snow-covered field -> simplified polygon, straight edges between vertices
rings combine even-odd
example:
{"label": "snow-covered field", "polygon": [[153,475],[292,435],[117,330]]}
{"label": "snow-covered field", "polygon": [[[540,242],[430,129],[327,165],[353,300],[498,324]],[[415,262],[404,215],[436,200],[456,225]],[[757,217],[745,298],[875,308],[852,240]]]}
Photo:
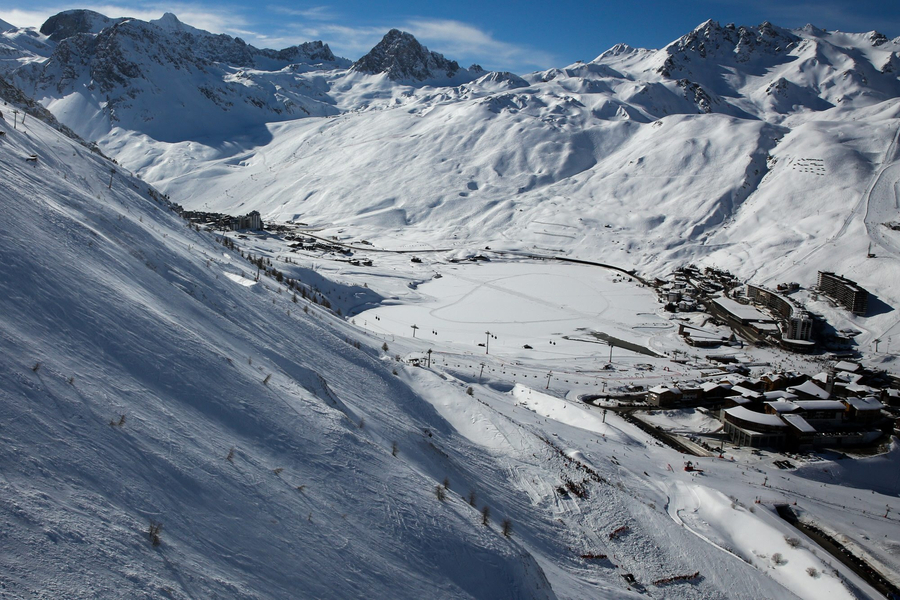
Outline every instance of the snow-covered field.
{"label": "snow-covered field", "polygon": [[[532,260],[509,262],[501,260],[479,263],[441,264],[437,272],[442,276],[417,286],[417,301],[379,307],[357,315],[356,320],[377,333],[410,336],[412,325],[417,325],[417,338],[479,353],[477,343],[486,351],[509,358],[530,356],[552,362],[578,357],[607,355],[604,349],[596,346],[601,341],[590,336],[590,331],[600,331],[637,344],[646,344],[650,333],[673,328],[672,323],[656,314],[660,307],[653,290],[628,284],[629,277],[598,267]],[[524,345],[530,345],[535,351],[524,350]]]}

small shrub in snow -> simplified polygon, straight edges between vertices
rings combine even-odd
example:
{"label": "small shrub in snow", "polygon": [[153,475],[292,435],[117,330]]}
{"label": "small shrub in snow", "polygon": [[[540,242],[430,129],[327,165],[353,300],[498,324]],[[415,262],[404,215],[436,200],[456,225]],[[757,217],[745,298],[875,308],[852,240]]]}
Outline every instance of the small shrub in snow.
{"label": "small shrub in snow", "polygon": [[819,572],[816,568],[812,567],[808,567],[806,570],[807,574],[811,577],[816,578],[820,577],[820,573]]}
{"label": "small shrub in snow", "polygon": [[265,385],[269,385],[268,384],[271,378],[271,374],[268,374],[263,381],[264,386]]}
{"label": "small shrub in snow", "polygon": [[474,490],[470,490],[468,497],[468,501],[470,505],[474,507],[476,503],[476,494]]}
{"label": "small shrub in snow", "polygon": [[398,375],[398,371],[396,369],[392,369],[392,374],[396,376]]}
{"label": "small shrub in snow", "polygon": [[226,460],[233,463],[235,452],[235,447],[231,447],[227,456],[226,455]]}
{"label": "small shrub in snow", "polygon": [[505,519],[502,523],[502,534],[507,537],[511,536],[512,527],[511,523],[509,519]]}
{"label": "small shrub in snow", "polygon": [[33,372],[37,372],[40,368],[42,363],[38,362],[32,367]]}
{"label": "small shrub in snow", "polygon": [[384,342],[381,348],[383,352],[388,352],[389,348],[388,344],[385,342]]}
{"label": "small shrub in snow", "polygon": [[468,395],[472,396],[474,393],[474,391],[472,387],[471,386],[467,388],[466,393]]}
{"label": "small shrub in snow", "polygon": [[283,472],[283,468],[279,467],[273,470],[273,472],[275,475],[279,475]]}
{"label": "small shrub in snow", "polygon": [[161,538],[160,535],[163,527],[162,523],[155,521],[151,520],[148,531],[148,536],[152,545],[155,546],[159,546],[161,542]]}
{"label": "small shrub in snow", "polygon": [[108,424],[112,427],[120,427],[120,428],[124,426],[126,420],[126,416],[123,414],[117,419],[112,419]]}
{"label": "small shrub in snow", "polygon": [[787,564],[787,560],[783,556],[782,554],[778,553],[774,553],[771,558],[772,562],[777,566],[782,566]]}
{"label": "small shrub in snow", "polygon": [[365,425],[365,422],[363,418],[361,418],[358,424],[359,429],[364,429]]}
{"label": "small shrub in snow", "polygon": [[444,487],[438,484],[435,488],[435,494],[437,498],[440,502],[444,502],[446,498],[446,491]]}
{"label": "small shrub in snow", "polygon": [[489,527],[490,515],[490,509],[486,504],[481,511],[482,517],[482,524]]}
{"label": "small shrub in snow", "polygon": [[450,488],[450,483],[449,478],[445,477],[442,483],[443,487],[449,490]]}
{"label": "small shrub in snow", "polygon": [[795,537],[785,536],[785,541],[790,547],[795,548],[801,545],[801,540]]}
{"label": "small shrub in snow", "polygon": [[398,452],[398,446],[397,442],[392,442],[392,456],[396,457]]}

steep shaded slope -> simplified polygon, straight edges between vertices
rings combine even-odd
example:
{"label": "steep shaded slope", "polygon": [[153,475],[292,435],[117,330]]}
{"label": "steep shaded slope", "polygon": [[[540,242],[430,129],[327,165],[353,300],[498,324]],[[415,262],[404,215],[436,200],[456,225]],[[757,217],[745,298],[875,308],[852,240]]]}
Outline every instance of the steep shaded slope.
{"label": "steep shaded slope", "polygon": [[[431,490],[448,467],[439,456],[418,463],[423,428],[449,432],[442,420],[369,352],[346,343],[353,330],[314,306],[306,313],[272,282],[245,286],[235,282],[251,270],[238,254],[187,227],[152,189],[37,120],[27,120],[24,132],[0,120],[0,168],[0,257],[2,261],[0,315],[0,513],[4,524],[0,576],[4,592],[13,596],[45,595],[75,597],[351,597],[366,594],[397,597],[552,597],[537,565],[519,546],[478,524],[477,513],[462,502],[438,503]],[[151,522],[162,523],[161,544],[153,546],[147,532]],[[396,441],[405,458],[392,457],[391,441]],[[495,471],[488,461],[480,477]]]}

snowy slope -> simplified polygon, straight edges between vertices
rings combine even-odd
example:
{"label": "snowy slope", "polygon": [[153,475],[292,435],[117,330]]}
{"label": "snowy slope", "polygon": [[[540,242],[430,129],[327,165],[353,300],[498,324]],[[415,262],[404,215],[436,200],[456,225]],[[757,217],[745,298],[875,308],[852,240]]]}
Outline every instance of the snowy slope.
{"label": "snowy slope", "polygon": [[22,29],[0,24],[0,75],[7,76],[12,72],[33,63],[41,64],[46,61],[52,52],[54,44],[44,35],[30,28]]}
{"label": "snowy slope", "polygon": [[[21,131],[0,120],[0,163],[5,174],[0,186],[2,276],[0,427],[3,596],[76,597],[297,597],[399,596],[506,597],[552,596],[538,566],[519,545],[478,524],[477,512],[462,502],[438,503],[432,494],[436,480],[450,467],[439,454],[420,465],[424,427],[447,432],[447,426],[378,360],[346,343],[347,327],[315,307],[306,314],[273,284],[238,285],[225,275],[251,271],[240,256],[187,227],[148,186],[32,118]],[[151,521],[163,523],[160,546],[151,546],[146,532]],[[495,467],[488,460],[472,477],[488,477]],[[391,456],[391,441],[396,441],[408,460]]]}

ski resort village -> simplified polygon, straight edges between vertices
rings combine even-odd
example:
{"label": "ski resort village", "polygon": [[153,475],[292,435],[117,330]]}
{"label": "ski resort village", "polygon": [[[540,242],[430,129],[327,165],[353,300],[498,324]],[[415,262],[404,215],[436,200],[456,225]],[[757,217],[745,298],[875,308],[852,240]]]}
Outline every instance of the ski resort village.
{"label": "ski resort village", "polygon": [[590,61],[521,74],[463,66],[394,28],[358,59],[341,58],[322,40],[273,50],[184,23],[171,13],[149,20],[74,8],[32,27],[0,23],[0,598],[472,598],[875,599],[900,597],[900,63],[900,41],[879,33],[705,22],[658,50],[616,44]]}

